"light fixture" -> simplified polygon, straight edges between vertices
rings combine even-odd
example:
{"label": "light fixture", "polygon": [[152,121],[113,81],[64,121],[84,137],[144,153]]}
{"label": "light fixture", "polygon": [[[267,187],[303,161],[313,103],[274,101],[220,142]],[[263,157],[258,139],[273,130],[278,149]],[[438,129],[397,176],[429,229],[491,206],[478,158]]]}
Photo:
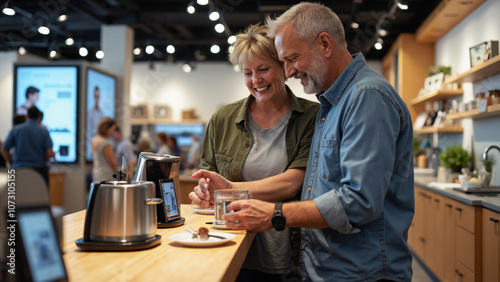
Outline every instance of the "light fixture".
{"label": "light fixture", "polygon": [[387,36],[388,35],[388,31],[386,29],[382,28],[380,28],[378,32],[379,35],[383,37]]}
{"label": "light fixture", "polygon": [[65,44],[69,46],[72,46],[74,43],[74,39],[72,37],[68,37],[65,41]]}
{"label": "light fixture", "polygon": [[27,50],[23,47],[19,47],[18,49],[18,53],[21,55],[25,55],[27,52]]}
{"label": "light fixture", "polygon": [[230,36],[229,36],[227,40],[228,44],[232,44],[235,43],[237,39],[236,36],[232,35]]}
{"label": "light fixture", "polygon": [[175,47],[172,45],[168,45],[166,48],[167,53],[171,54],[175,53]]}
{"label": "light fixture", "polygon": [[6,0],[4,7],[2,11],[5,15],[10,16],[14,16],[16,13],[14,9],[14,8],[10,2],[10,0],[8,0],[7,2]]}
{"label": "light fixture", "polygon": [[377,50],[381,50],[383,47],[383,40],[380,38],[378,38],[376,43],[374,44],[374,48]]}
{"label": "light fixture", "polygon": [[359,24],[356,20],[354,15],[352,15],[351,18],[351,22],[350,24],[351,28],[355,29],[359,28]]}
{"label": "light fixture", "polygon": [[38,29],[38,32],[43,35],[48,35],[50,33],[50,29],[48,28],[46,23],[42,24]]}
{"label": "light fixture", "polygon": [[95,55],[97,59],[103,59],[104,57],[104,52],[102,50],[98,50]]}
{"label": "light fixture", "polygon": [[84,47],[83,46],[79,48],[79,55],[82,57],[86,57],[88,54],[88,50]]}
{"label": "light fixture", "polygon": [[57,19],[58,22],[63,22],[67,20],[68,18],[67,8],[64,6],[61,7],[61,12]]}
{"label": "light fixture", "polygon": [[141,48],[137,47],[133,49],[133,54],[137,56],[141,54],[142,50],[141,52]]}
{"label": "light fixture", "polygon": [[234,46],[232,45],[228,47],[228,53],[231,54],[233,52],[234,48]]}
{"label": "light fixture", "polygon": [[398,5],[397,3],[399,9],[404,10],[408,10],[408,1],[406,0],[396,0],[398,1]]}
{"label": "light fixture", "polygon": [[219,33],[220,33],[224,32],[225,28],[223,24],[219,23],[216,25],[215,26],[215,31]]}
{"label": "light fixture", "polygon": [[193,14],[197,11],[196,10],[194,6],[190,4],[189,6],[188,4],[187,11],[189,14]]}
{"label": "light fixture", "polygon": [[217,45],[215,44],[211,46],[210,51],[214,54],[216,54],[220,52],[220,47]]}
{"label": "light fixture", "polygon": [[182,66],[182,70],[186,73],[190,73],[192,71],[192,67],[187,63]]}
{"label": "light fixture", "polygon": [[197,4],[204,6],[208,4],[209,2],[209,0],[197,0]]}
{"label": "light fixture", "polygon": [[154,46],[150,45],[148,45],[145,49],[146,53],[149,54],[153,54],[153,53],[155,50]]}
{"label": "light fixture", "polygon": [[58,57],[59,54],[58,53],[55,49],[51,50],[49,53],[49,57],[50,59],[54,59]]}
{"label": "light fixture", "polygon": [[215,21],[219,19],[220,18],[220,14],[216,11],[212,11],[209,15],[209,19],[212,21]]}

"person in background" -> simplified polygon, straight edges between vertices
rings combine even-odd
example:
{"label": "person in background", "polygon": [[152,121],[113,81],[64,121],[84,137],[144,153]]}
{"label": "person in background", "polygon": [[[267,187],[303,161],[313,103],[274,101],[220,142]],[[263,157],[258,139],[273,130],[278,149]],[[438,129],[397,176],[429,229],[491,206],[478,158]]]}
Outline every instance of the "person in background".
{"label": "person in background", "polygon": [[117,165],[110,137],[115,133],[116,124],[114,120],[108,117],[100,121],[97,126],[97,135],[92,140],[91,144],[93,160],[92,177],[93,181],[105,181],[114,180],[113,175],[117,170]]}
{"label": "person in background", "polygon": [[[47,161],[55,155],[52,149],[53,143],[48,131],[40,125],[38,121],[39,115],[39,109],[35,106],[33,106],[28,109],[28,121],[14,126],[9,133],[2,147],[2,153],[7,163],[10,164],[13,169],[22,168],[30,168],[35,170],[41,174],[48,187],[49,181],[49,169]],[[15,148],[14,157],[10,152],[11,148]]]}
{"label": "person in background", "polygon": [[87,140],[91,142],[91,141],[98,133],[98,123],[104,118],[104,114],[102,110],[101,110],[99,106],[100,96],[100,91],[97,85],[94,89],[94,104],[87,112],[87,125],[86,130]]}
{"label": "person in background", "polygon": [[[214,113],[208,124],[203,142],[200,166],[201,170],[194,174],[192,178],[199,178],[199,184],[189,196],[193,203],[206,208],[213,203],[213,189],[246,189],[253,194],[253,198],[270,201],[295,200],[301,188],[313,133],[315,116],[319,109],[319,103],[296,97],[285,83],[286,79],[285,73],[273,43],[266,35],[268,28],[260,25],[252,25],[238,36],[229,59],[233,65],[238,65],[242,71],[244,80],[250,94],[247,98],[222,107]],[[236,281],[293,281],[300,280],[297,269],[298,242],[290,238],[299,239],[299,231],[286,228],[280,231],[270,230],[256,234]]]}
{"label": "person in background", "polygon": [[412,281],[412,255],[407,242],[408,232],[414,213],[413,138],[411,117],[406,105],[387,80],[367,65],[362,53],[351,55],[347,49],[343,26],[337,15],[329,8],[320,4],[302,2],[292,7],[275,20],[268,19],[269,36],[273,38],[280,58],[284,62],[287,77],[299,78],[306,93],[315,93],[322,106],[318,114],[301,197],[301,201],[281,204],[272,203],[256,200],[234,201],[227,208],[236,211],[223,216],[229,228],[259,232],[283,226],[302,227],[301,266],[304,281]]}
{"label": "person in background", "polygon": [[35,87],[31,86],[29,86],[26,91],[26,102],[17,109],[16,114],[18,115],[22,115],[26,116],[29,108],[36,105],[36,103],[39,99],[39,94],[40,90]]}
{"label": "person in background", "polygon": [[170,150],[171,154],[171,155],[178,156],[181,158],[180,167],[180,172],[182,172],[185,170],[184,161],[185,163],[185,158],[184,154],[178,145],[176,137],[172,136],[168,136],[170,137],[167,137],[167,144]]}
{"label": "person in background", "polygon": [[137,157],[134,151],[133,145],[131,143],[128,139],[124,138],[120,129],[117,125],[113,136],[116,144],[115,155],[116,163],[119,168],[122,164],[122,157],[125,156],[127,163],[127,171],[131,172],[131,168],[136,166],[137,162]]}
{"label": "person in background", "polygon": [[186,166],[190,169],[198,169],[199,167],[200,158],[201,152],[201,145],[198,136],[194,135],[191,136],[192,140],[192,145],[191,145],[187,155]]}
{"label": "person in background", "polygon": [[24,115],[18,115],[16,114],[13,118],[13,126],[18,125],[16,124],[24,123],[26,120],[26,116]]}
{"label": "person in background", "polygon": [[168,139],[166,133],[162,132],[160,132],[156,134],[156,143],[158,147],[157,153],[159,154],[163,154],[172,155],[172,152],[167,143],[168,141]]}

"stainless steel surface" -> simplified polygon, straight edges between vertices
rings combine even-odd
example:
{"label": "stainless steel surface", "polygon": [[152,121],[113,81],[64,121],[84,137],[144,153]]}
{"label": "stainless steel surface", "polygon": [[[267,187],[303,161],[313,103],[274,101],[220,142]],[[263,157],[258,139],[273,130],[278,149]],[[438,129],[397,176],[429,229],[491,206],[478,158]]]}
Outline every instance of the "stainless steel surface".
{"label": "stainless steel surface", "polygon": [[149,203],[161,203],[160,199],[155,199],[155,193],[154,184],[148,181],[144,181],[128,183],[125,181],[110,181],[108,182],[96,182],[92,183],[91,196],[91,210],[86,212],[88,218],[85,219],[90,221],[88,233],[90,241],[107,242],[133,242],[142,241],[155,236],[157,229],[156,206]]}

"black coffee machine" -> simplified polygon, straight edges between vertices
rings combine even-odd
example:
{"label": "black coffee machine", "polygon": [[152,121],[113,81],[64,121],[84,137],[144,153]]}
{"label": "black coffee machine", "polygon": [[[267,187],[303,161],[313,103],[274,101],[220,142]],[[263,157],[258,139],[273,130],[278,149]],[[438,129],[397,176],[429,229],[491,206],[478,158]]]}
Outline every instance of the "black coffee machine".
{"label": "black coffee machine", "polygon": [[[160,154],[145,152],[141,152],[139,156],[136,173],[135,174],[134,181],[151,181],[155,183],[156,198],[163,198],[164,204],[157,205],[157,228],[166,228],[179,226],[185,223],[185,219],[180,216],[181,208],[179,171],[181,158],[179,156],[175,156],[164,154]],[[162,190],[162,186],[165,190],[167,186],[170,191]]]}

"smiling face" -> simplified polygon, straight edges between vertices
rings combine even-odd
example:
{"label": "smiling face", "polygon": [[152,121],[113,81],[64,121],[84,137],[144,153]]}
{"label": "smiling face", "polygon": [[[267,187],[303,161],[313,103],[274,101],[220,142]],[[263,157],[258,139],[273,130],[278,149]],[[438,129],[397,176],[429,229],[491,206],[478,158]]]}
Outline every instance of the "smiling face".
{"label": "smiling face", "polygon": [[306,93],[315,93],[324,90],[328,68],[323,58],[318,51],[314,48],[315,44],[311,45],[309,42],[299,39],[292,25],[289,23],[281,27],[276,34],[275,43],[279,58],[284,62],[286,75],[289,78],[293,77],[300,80]]}
{"label": "smiling face", "polygon": [[274,99],[280,98],[280,95],[286,94],[285,81],[285,72],[279,62],[271,58],[265,58],[255,55],[248,55],[242,64],[242,71],[244,75],[245,84],[258,103],[264,103],[272,101]]}

